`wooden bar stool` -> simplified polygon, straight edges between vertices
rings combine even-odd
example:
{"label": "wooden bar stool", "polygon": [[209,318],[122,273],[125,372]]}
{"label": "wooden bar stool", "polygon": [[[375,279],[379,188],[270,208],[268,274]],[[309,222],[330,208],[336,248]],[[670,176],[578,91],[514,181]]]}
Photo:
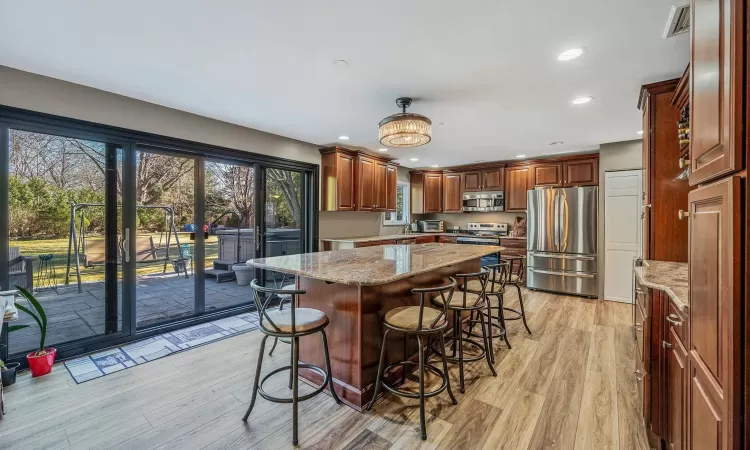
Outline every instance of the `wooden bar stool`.
{"label": "wooden bar stool", "polygon": [[[447,390],[454,405],[458,403],[451,390],[447,362],[445,355],[441,355],[443,371],[426,362],[426,351],[428,347],[424,345],[423,337],[436,334],[441,345],[445,347],[443,334],[447,326],[447,312],[446,305],[450,304],[456,284],[456,280],[450,277],[450,283],[444,286],[432,288],[414,288],[411,292],[420,298],[419,306],[404,306],[392,309],[385,314],[383,321],[385,329],[382,340],[380,357],[373,397],[366,408],[369,412],[375,402],[381,386],[392,393],[401,396],[409,398],[418,398],[420,402],[420,415],[421,437],[423,441],[427,439],[425,420],[425,398],[433,397]],[[416,336],[419,348],[418,359],[419,392],[415,393],[394,387],[382,380],[383,374],[400,365],[402,366],[402,382],[405,377],[406,367],[415,364],[406,353],[406,344],[405,348],[404,360],[389,365],[383,369],[387,335],[392,331],[403,333],[405,341],[408,336]],[[442,385],[433,391],[425,392],[424,381],[425,369],[442,378]],[[429,297],[441,298],[441,309],[425,306],[425,299]]]}
{"label": "wooden bar stool", "polygon": [[[298,445],[298,403],[311,398],[322,392],[326,387],[330,388],[331,395],[337,403],[341,402],[334,390],[327,339],[325,329],[330,321],[324,312],[314,309],[297,307],[297,296],[306,294],[301,290],[286,290],[266,288],[258,285],[256,279],[251,282],[255,304],[259,314],[259,327],[264,336],[261,342],[250,405],[242,420],[246,422],[254,406],[258,392],[266,400],[277,403],[292,403],[293,435],[293,444]],[[266,340],[270,337],[290,339],[292,350],[292,360],[290,365],[275,369],[269,373],[260,381],[260,375]],[[299,338],[319,332],[321,333],[326,365],[326,371],[316,366],[299,362]],[[286,370],[290,370],[291,380],[292,398],[273,397],[264,391],[263,385],[269,377]],[[298,392],[298,371],[300,367],[317,372],[323,379],[322,385],[310,393],[300,396]],[[284,293],[292,296],[288,308],[282,309],[283,303],[277,309],[269,310],[270,302],[278,295]],[[260,294],[266,294],[262,300]]]}
{"label": "wooden bar stool", "polygon": [[[501,257],[501,261],[507,261],[510,265],[509,276],[506,284],[514,286],[518,292],[520,311],[512,308],[504,307],[504,310],[515,314],[505,318],[505,320],[522,320],[524,326],[529,334],[532,334],[527,323],[525,313],[521,286],[525,286],[526,262],[526,256],[508,256],[506,257]],[[514,270],[514,262],[518,261],[518,269]]]}
{"label": "wooden bar stool", "polygon": [[[509,349],[512,348],[508,340],[502,305],[505,292],[505,286],[509,278],[510,264],[506,261],[501,261],[497,264],[487,265],[482,267],[490,273],[488,282],[485,291],[487,299],[487,312],[485,316],[488,334],[491,363],[495,364],[493,338],[503,338]],[[482,337],[482,335],[474,331],[475,326],[480,323],[478,315],[472,312],[467,333],[471,337]],[[466,285],[466,291],[476,294],[481,293],[481,283],[477,280],[471,280]],[[493,298],[495,299],[497,305],[493,305]],[[493,309],[498,311],[493,315]]]}
{"label": "wooden bar stool", "polygon": [[[480,272],[467,274],[459,274],[455,276],[459,281],[459,288],[458,295],[453,295],[446,307],[453,312],[453,326],[449,340],[453,352],[451,357],[446,357],[447,361],[457,362],[459,366],[459,392],[465,393],[464,362],[473,362],[485,358],[493,376],[497,376],[491,360],[489,349],[489,336],[485,328],[487,321],[485,317],[485,310],[487,306],[486,288],[490,272],[483,268]],[[479,313],[482,332],[482,344],[464,336],[462,314],[467,312],[470,314]],[[464,346],[465,342],[481,351],[478,355],[471,357],[464,357]],[[467,291],[467,284],[472,281],[479,281],[480,290],[476,293]],[[436,349],[433,344],[432,350],[439,355],[444,355],[446,346]],[[432,300],[434,305],[444,306],[444,300],[437,297]]]}

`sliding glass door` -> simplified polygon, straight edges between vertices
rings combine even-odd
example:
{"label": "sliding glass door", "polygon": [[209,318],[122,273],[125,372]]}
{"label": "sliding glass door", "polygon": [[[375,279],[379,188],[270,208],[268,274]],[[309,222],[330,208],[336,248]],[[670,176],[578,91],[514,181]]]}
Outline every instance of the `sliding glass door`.
{"label": "sliding glass door", "polygon": [[[31,130],[20,127],[0,126],[6,152],[0,156],[2,171],[0,175],[0,209],[4,211],[1,228],[4,235],[0,240],[0,290],[23,288],[33,293],[44,309],[48,320],[48,329],[45,345],[53,347],[66,343],[121,334],[128,324],[123,321],[122,269],[123,211],[123,162],[125,151],[123,145],[49,130]],[[17,325],[29,325],[13,333],[3,350],[10,354],[23,354],[38,348],[40,341],[40,330],[33,318],[20,310]],[[26,300],[19,300],[20,304],[30,307]]]}

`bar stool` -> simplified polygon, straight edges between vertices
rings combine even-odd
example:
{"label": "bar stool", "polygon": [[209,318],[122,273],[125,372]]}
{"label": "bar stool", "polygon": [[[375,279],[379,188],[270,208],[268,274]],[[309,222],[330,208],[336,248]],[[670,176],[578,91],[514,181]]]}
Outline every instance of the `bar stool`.
{"label": "bar stool", "polygon": [[[488,334],[490,354],[490,359],[493,364],[495,363],[493,338],[503,338],[509,349],[512,348],[508,340],[505,322],[503,304],[503,296],[506,292],[505,287],[509,277],[510,264],[506,261],[500,261],[499,263],[484,266],[483,268],[490,272],[488,283],[486,287],[485,293],[487,297],[487,313],[484,315],[487,320]],[[474,327],[481,322],[475,316],[475,312],[472,312],[469,323],[467,334],[473,337],[483,337],[474,331]],[[481,283],[477,280],[471,280],[466,285],[465,289],[471,293],[477,294],[481,293]],[[492,304],[492,297],[495,297],[497,301],[497,306]],[[497,314],[493,315],[492,310],[497,310]]]}
{"label": "bar stool", "polygon": [[[286,290],[266,288],[258,285],[256,279],[251,282],[255,304],[259,314],[259,327],[264,336],[261,342],[250,405],[242,420],[246,422],[254,406],[258,392],[266,400],[277,403],[292,403],[293,429],[293,444],[298,445],[298,402],[310,399],[329,387],[331,395],[338,405],[341,402],[334,390],[327,339],[325,329],[330,321],[324,312],[314,309],[296,307],[297,297],[306,293],[301,290]],[[270,337],[289,338],[292,346],[292,361],[291,365],[278,368],[270,372],[260,381],[260,375],[266,340]],[[316,366],[299,362],[299,338],[319,332],[321,333],[327,372]],[[264,391],[263,385],[269,377],[286,370],[290,370],[292,381],[292,398],[273,397]],[[310,393],[300,396],[298,392],[298,371],[299,367],[311,370],[319,374],[323,379],[322,385]],[[269,305],[274,296],[282,293],[291,295],[291,302],[286,310],[281,308],[269,311]],[[260,293],[266,294],[263,300],[259,297]]]}
{"label": "bar stool", "polygon": [[[515,314],[510,317],[506,317],[505,320],[522,320],[524,326],[529,334],[532,334],[527,324],[525,313],[521,285],[525,286],[525,266],[526,256],[508,256],[506,257],[501,257],[501,261],[506,261],[510,263],[510,268],[508,280],[506,284],[514,286],[518,292],[520,311],[516,310],[516,309],[504,307],[504,310]],[[513,269],[515,260],[519,262],[518,268],[514,273]]]}
{"label": "bar stool", "polygon": [[[453,312],[453,326],[449,340],[453,351],[452,356],[446,358],[449,362],[457,362],[459,366],[459,392],[465,393],[464,362],[473,362],[485,358],[493,376],[497,376],[490,357],[488,333],[485,328],[485,310],[487,306],[486,287],[490,272],[483,268],[480,272],[467,274],[459,274],[455,276],[459,281],[459,295],[452,297],[446,307]],[[483,345],[469,338],[463,338],[463,319],[462,314],[466,312],[479,314],[482,331]],[[476,356],[470,357],[464,357],[463,347],[465,343],[479,349],[480,353]],[[481,288],[477,293],[467,291],[466,287],[470,281],[478,281]],[[433,304],[440,306],[444,305],[443,299],[437,297],[432,300]],[[432,350],[442,356],[445,352],[445,346],[437,350],[433,345]]]}
{"label": "bar stool", "polygon": [[[447,312],[446,305],[450,304],[456,284],[456,280],[450,277],[450,283],[444,286],[431,288],[414,288],[411,292],[420,298],[419,306],[404,306],[395,308],[387,312],[382,320],[385,328],[382,340],[381,349],[374,394],[366,409],[370,411],[377,398],[381,386],[392,393],[401,396],[409,398],[418,398],[420,402],[420,415],[421,437],[423,441],[427,439],[425,420],[425,398],[434,397],[447,390],[453,404],[457,404],[457,400],[451,390],[447,362],[445,355],[441,355],[443,371],[426,362],[425,354],[427,349],[423,342],[423,336],[437,335],[440,343],[444,347],[444,331],[447,327]],[[391,330],[405,334],[404,339],[411,335],[416,336],[419,348],[418,362],[419,380],[419,392],[415,393],[400,389],[390,385],[381,379],[383,374],[400,365],[402,366],[402,381],[404,380],[407,366],[415,364],[406,353],[406,344],[405,348],[404,360],[389,365],[383,369],[387,336]],[[425,368],[442,379],[442,385],[433,391],[425,392],[424,387]],[[425,297],[438,297],[442,299],[442,308],[436,309],[425,305]]]}

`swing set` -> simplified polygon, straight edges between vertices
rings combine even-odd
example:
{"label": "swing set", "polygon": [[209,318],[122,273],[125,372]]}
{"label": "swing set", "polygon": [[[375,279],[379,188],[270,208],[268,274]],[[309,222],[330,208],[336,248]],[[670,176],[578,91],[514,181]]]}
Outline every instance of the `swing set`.
{"label": "swing set", "polygon": [[[70,202],[70,226],[65,284],[69,285],[71,266],[75,265],[78,292],[82,292],[81,273],[81,259],[83,259],[83,266],[87,268],[104,265],[106,260],[104,239],[91,239],[86,236],[85,218],[87,209],[91,207],[104,207],[104,204],[84,203],[76,203]],[[157,257],[157,250],[150,235],[135,235],[135,264],[151,264],[163,262],[163,274],[167,272],[167,263],[171,263],[177,275],[184,272],[185,278],[189,278],[187,267],[187,261],[192,267],[192,254],[180,244],[179,235],[176,229],[174,218],[174,211],[171,206],[157,205],[136,205],[136,209],[160,209],[164,211],[164,221],[166,230],[166,243],[165,254],[163,258]],[[130,262],[129,246],[130,240],[129,230],[125,229],[125,236],[118,236],[117,257],[117,263]],[[178,255],[177,259],[170,259],[170,250],[172,234],[177,246]],[[160,236],[159,249],[161,248],[161,234]],[[77,218],[80,224],[76,227]]]}

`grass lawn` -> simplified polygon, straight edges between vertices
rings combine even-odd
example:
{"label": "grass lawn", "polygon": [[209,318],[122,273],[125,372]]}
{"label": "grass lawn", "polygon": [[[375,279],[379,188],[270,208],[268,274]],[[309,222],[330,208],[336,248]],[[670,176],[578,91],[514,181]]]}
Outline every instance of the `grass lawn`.
{"label": "grass lawn", "polygon": [[[53,254],[52,264],[55,270],[55,283],[60,285],[64,284],[67,261],[68,237],[61,238],[9,240],[9,247],[20,247],[21,255],[35,257],[33,265],[34,269],[34,284],[37,285],[37,270],[39,266],[39,260],[37,256],[41,254]],[[83,256],[81,255],[80,264],[82,282],[104,281],[104,265],[85,268],[83,265]],[[218,257],[218,241],[216,236],[210,236],[206,241],[206,267],[212,267],[213,260]],[[138,276],[157,273],[162,273],[164,265],[163,261],[157,262],[139,263],[136,271]],[[166,251],[166,234],[161,236],[161,246],[160,244],[160,233],[138,234],[138,237],[151,235],[158,260],[164,258]],[[180,244],[189,244],[191,255],[194,251],[193,244],[186,234],[180,234]],[[175,258],[179,253],[173,236],[170,245],[170,259]],[[71,255],[70,284],[76,284],[75,263]],[[167,263],[167,272],[173,271],[172,265]],[[97,236],[86,237],[89,239],[102,239]]]}

